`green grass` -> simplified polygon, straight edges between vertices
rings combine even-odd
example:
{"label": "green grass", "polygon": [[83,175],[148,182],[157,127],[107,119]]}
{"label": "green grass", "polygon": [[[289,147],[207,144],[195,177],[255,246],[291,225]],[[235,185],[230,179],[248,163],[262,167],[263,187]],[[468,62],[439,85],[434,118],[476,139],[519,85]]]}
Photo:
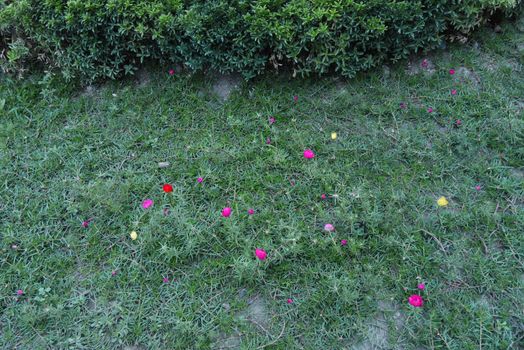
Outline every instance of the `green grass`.
{"label": "green grass", "polygon": [[[523,56],[517,49],[524,39],[511,25],[505,25],[503,34],[481,31],[480,51],[468,44],[429,57],[437,71],[432,75],[407,75],[403,61],[386,74],[379,69],[346,82],[332,78],[303,80],[269,76],[244,85],[224,104],[211,94],[212,83],[207,77],[169,76],[164,72],[154,73],[150,83],[140,86],[130,81],[106,84],[90,95],[68,91],[69,86],[36,76],[19,83],[4,77],[0,91],[0,181],[0,347],[7,349],[216,349],[225,346],[253,349],[369,349],[373,348],[508,349],[524,347],[524,214],[524,184]],[[422,280],[426,285],[424,306],[416,310],[406,302]],[[447,72],[464,66],[475,73],[464,80]],[[255,260],[254,248],[265,248],[269,258],[263,262]],[[230,204],[234,214],[228,219],[220,218],[220,210]],[[315,150],[316,158],[306,161],[301,154],[306,147]],[[449,198],[449,207],[439,208],[436,202],[441,195]],[[156,202],[148,211],[139,206],[146,197]],[[175,186],[172,195],[161,192],[164,182]],[[324,223],[334,223],[335,233],[323,232]],[[133,229],[139,233],[136,242],[128,237]],[[163,160],[171,162],[168,168],[157,167]],[[332,131],[339,133],[336,142],[329,139]],[[88,229],[80,224],[93,217]],[[277,118],[270,127],[268,116]]]}

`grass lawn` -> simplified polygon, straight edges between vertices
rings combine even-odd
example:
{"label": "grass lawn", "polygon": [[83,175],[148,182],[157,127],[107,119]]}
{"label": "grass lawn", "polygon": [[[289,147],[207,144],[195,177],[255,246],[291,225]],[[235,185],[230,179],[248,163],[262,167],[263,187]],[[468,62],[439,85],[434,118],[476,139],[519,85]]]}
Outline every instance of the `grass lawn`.
{"label": "grass lawn", "polygon": [[[4,349],[361,349],[516,349],[524,346],[524,68],[524,36],[507,23],[499,35],[486,28],[465,44],[376,70],[347,81],[330,78],[304,80],[269,76],[242,85],[224,102],[212,90],[228,88],[226,82],[217,88],[210,77],[169,76],[166,69],[143,75],[140,83],[130,80],[105,84],[87,91],[68,91],[67,85],[35,75],[22,82],[4,77],[0,89],[0,347]],[[412,294],[421,294],[425,304],[417,309],[407,302]],[[255,258],[256,247],[268,252],[265,261]],[[315,151],[313,160],[302,157],[306,148]],[[155,203],[146,210],[140,204],[149,197]],[[232,207],[231,217],[221,217],[223,207]],[[449,205],[440,207],[436,201],[444,195]],[[162,192],[166,182],[174,187],[171,193]],[[325,223],[334,225],[334,232],[324,230]]]}

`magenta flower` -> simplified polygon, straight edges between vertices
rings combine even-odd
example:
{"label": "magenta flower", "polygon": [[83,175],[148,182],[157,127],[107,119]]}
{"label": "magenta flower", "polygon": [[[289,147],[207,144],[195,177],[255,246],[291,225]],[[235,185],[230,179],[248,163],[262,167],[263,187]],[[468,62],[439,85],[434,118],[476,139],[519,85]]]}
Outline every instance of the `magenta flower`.
{"label": "magenta flower", "polygon": [[203,178],[202,177],[198,177],[197,181],[198,183],[202,183],[203,182]]}
{"label": "magenta flower", "polygon": [[457,94],[457,90],[456,89],[452,89],[451,91],[451,95],[456,95]]}
{"label": "magenta flower", "polygon": [[458,118],[455,122],[456,126],[460,126],[462,123],[463,122],[459,119]]}
{"label": "magenta flower", "polygon": [[293,299],[289,298],[287,300],[287,304],[292,304],[293,303]]}
{"label": "magenta flower", "polygon": [[163,283],[169,283],[169,278],[167,277],[163,277]]}
{"label": "magenta flower", "polygon": [[298,96],[296,95],[293,96],[293,101],[296,102],[298,102]]}
{"label": "magenta flower", "polygon": [[274,117],[270,117],[269,119],[269,123],[270,125],[275,123],[276,119]]}
{"label": "magenta flower", "polygon": [[430,106],[427,110],[428,113],[432,113],[433,112],[433,108],[431,107]]}
{"label": "magenta flower", "polygon": [[266,140],[266,144],[269,144],[267,145],[271,144],[271,140],[268,136],[267,138]]}
{"label": "magenta flower", "polygon": [[255,213],[254,209],[249,209],[248,212],[249,215],[253,215]]}
{"label": "magenta flower", "polygon": [[113,270],[111,273],[111,274],[113,277],[117,275],[117,270]]}
{"label": "magenta flower", "polygon": [[256,257],[260,260],[265,260],[267,256],[267,254],[265,250],[257,248],[255,251],[255,253]]}
{"label": "magenta flower", "polygon": [[415,295],[411,295],[408,299],[409,304],[410,304],[414,307],[422,307],[424,302],[422,297],[419,295],[413,294]]}
{"label": "magenta flower", "polygon": [[224,209],[223,207],[222,213],[221,211],[222,216],[227,218],[228,217],[231,215],[232,211],[233,210],[229,207],[225,207]]}
{"label": "magenta flower", "polygon": [[482,185],[476,185],[475,188],[477,191],[480,191],[482,187],[480,186]]}
{"label": "magenta flower", "polygon": [[315,157],[315,155],[313,151],[309,149],[306,149],[303,154],[304,158],[309,159],[311,159]]}
{"label": "magenta flower", "polygon": [[87,220],[82,222],[82,225],[84,228],[88,228],[90,222],[91,221]]}
{"label": "magenta flower", "polygon": [[326,194],[322,194],[321,197],[322,200],[325,200],[327,198]]}
{"label": "magenta flower", "polygon": [[324,226],[324,230],[329,232],[333,232],[335,229],[333,225],[328,223],[329,224],[325,224]]}
{"label": "magenta flower", "polygon": [[340,243],[341,243],[342,246],[346,246],[348,242],[346,239],[342,239]]}
{"label": "magenta flower", "polygon": [[450,75],[454,75],[455,74],[455,70],[454,69],[450,69],[449,72]]}
{"label": "magenta flower", "polygon": [[406,109],[407,107],[407,105],[403,102],[400,103],[400,108],[402,109]]}
{"label": "magenta flower", "polygon": [[425,284],[423,283],[419,283],[421,284],[418,284],[417,288],[420,290],[424,290],[425,288]]}
{"label": "magenta flower", "polygon": [[22,289],[18,289],[20,290],[17,290],[16,294],[19,296],[22,296],[24,293]]}
{"label": "magenta flower", "polygon": [[170,76],[173,76],[175,74],[175,70],[173,69],[169,69],[169,71],[168,71]]}
{"label": "magenta flower", "polygon": [[428,63],[427,59],[425,59],[421,62],[421,66],[424,68],[427,68],[428,67]]}
{"label": "magenta flower", "polygon": [[154,203],[155,202],[151,199],[147,199],[143,201],[142,204],[141,203],[143,209],[147,209],[151,207]]}

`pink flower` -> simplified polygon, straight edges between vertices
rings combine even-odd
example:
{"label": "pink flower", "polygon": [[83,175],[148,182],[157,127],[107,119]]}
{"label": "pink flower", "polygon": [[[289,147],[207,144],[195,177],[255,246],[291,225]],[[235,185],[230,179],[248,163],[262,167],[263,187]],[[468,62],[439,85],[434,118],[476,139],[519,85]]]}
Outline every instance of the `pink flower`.
{"label": "pink flower", "polygon": [[82,225],[84,228],[88,228],[90,222],[91,221],[87,220],[82,222]]}
{"label": "pink flower", "polygon": [[315,155],[313,151],[309,149],[306,149],[303,154],[304,158],[309,159],[311,159],[315,157]]}
{"label": "pink flower", "polygon": [[421,66],[424,68],[427,68],[428,67],[428,63],[427,59],[425,59],[421,62]]}
{"label": "pink flower", "polygon": [[455,122],[456,126],[460,126],[462,123],[463,122],[459,119],[458,118]]}
{"label": "pink flower", "polygon": [[143,209],[147,209],[151,207],[153,204],[154,203],[152,199],[147,199],[143,201],[142,204],[141,203]]}
{"label": "pink flower", "polygon": [[480,191],[482,187],[480,186],[482,185],[476,185],[475,188],[477,191]]}
{"label": "pink flower", "polygon": [[249,215],[253,215],[255,213],[254,209],[249,209],[248,212]]}
{"label": "pink flower", "polygon": [[322,194],[321,197],[322,200],[325,200],[327,198],[326,194]]}
{"label": "pink flower", "polygon": [[293,299],[289,298],[287,300],[287,304],[292,304],[293,303]]}
{"label": "pink flower", "polygon": [[400,103],[400,108],[402,109],[406,109],[407,105],[403,102]]}
{"label": "pink flower", "polygon": [[271,144],[271,139],[268,137],[266,140],[266,144],[269,144],[267,145]]}
{"label": "pink flower", "polygon": [[449,72],[450,75],[454,75],[455,74],[455,70],[454,69],[450,69]]}
{"label": "pink flower", "polygon": [[340,243],[341,243],[342,246],[346,246],[348,241],[346,239],[342,239]]}
{"label": "pink flower", "polygon": [[202,183],[203,182],[203,178],[202,177],[198,177],[197,181],[198,183]]}
{"label": "pink flower", "polygon": [[413,294],[415,295],[411,295],[408,299],[409,304],[410,304],[415,307],[422,307],[423,305],[423,298],[419,295]]}
{"label": "pink flower", "polygon": [[274,117],[270,117],[269,119],[269,123],[270,125],[275,123],[276,119]]}
{"label": "pink flower", "polygon": [[232,212],[232,209],[229,207],[225,207],[224,209],[223,207],[222,213],[221,213],[223,217],[227,217],[226,218],[230,216]]}
{"label": "pink flower", "polygon": [[417,288],[420,290],[424,290],[425,288],[425,284],[423,283],[419,283],[421,284],[418,284]]}
{"label": "pink flower", "polygon": [[451,91],[451,95],[456,95],[457,94],[457,90],[456,89],[452,89]]}
{"label": "pink flower", "polygon": [[432,113],[433,112],[433,108],[431,107],[430,106],[427,110],[428,113]]}
{"label": "pink flower", "polygon": [[170,76],[173,76],[175,74],[175,70],[173,69],[169,69],[169,71],[168,71]]}
{"label": "pink flower", "polygon": [[324,226],[324,230],[329,232],[333,232],[335,229],[333,225],[328,223],[329,224],[325,224]]}
{"label": "pink flower", "polygon": [[163,283],[169,283],[169,278],[167,277],[163,277]]}
{"label": "pink flower", "polygon": [[255,253],[256,257],[260,260],[265,260],[267,256],[267,254],[265,250],[257,248],[255,251]]}
{"label": "pink flower", "polygon": [[17,290],[16,294],[19,296],[23,295],[24,293],[22,289],[18,289],[20,290]]}
{"label": "pink flower", "polygon": [[296,102],[298,102],[298,96],[296,95],[293,96],[293,101]]}
{"label": "pink flower", "polygon": [[113,277],[117,275],[117,270],[113,270],[111,273],[111,274]]}

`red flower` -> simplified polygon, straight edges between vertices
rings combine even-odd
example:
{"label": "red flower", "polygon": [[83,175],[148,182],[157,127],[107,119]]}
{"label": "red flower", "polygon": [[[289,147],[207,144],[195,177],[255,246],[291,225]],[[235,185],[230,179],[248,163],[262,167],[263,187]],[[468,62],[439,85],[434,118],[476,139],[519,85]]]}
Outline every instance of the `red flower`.
{"label": "red flower", "polygon": [[165,193],[169,193],[173,192],[173,189],[172,185],[168,184],[164,184],[163,186],[163,190]]}

